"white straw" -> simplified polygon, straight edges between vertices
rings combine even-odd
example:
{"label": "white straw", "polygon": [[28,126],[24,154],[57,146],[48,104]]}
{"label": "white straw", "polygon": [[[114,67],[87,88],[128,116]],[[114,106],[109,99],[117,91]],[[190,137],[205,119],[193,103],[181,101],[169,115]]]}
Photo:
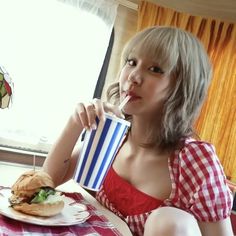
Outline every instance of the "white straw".
{"label": "white straw", "polygon": [[129,99],[132,97],[128,95],[120,104],[118,108],[120,109],[118,110],[122,110],[123,108],[129,100]]}

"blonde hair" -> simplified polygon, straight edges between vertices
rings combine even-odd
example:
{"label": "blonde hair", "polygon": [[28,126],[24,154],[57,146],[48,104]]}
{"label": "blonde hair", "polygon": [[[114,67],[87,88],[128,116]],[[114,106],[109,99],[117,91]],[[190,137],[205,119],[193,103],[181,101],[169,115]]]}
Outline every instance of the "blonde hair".
{"label": "blonde hair", "polygon": [[[162,131],[156,134],[155,141],[158,146],[169,147],[178,144],[181,138],[190,136],[194,134],[193,127],[193,123],[198,114],[207,92],[211,77],[212,69],[207,53],[199,40],[190,33],[180,29],[172,27],[150,27],[136,34],[125,46],[122,53],[121,62],[121,68],[122,68],[133,49],[143,52],[159,64],[165,73],[169,74],[174,84],[164,104],[160,129]],[[108,101],[109,101],[115,104],[119,102],[119,83],[117,82],[110,86],[107,92]]]}

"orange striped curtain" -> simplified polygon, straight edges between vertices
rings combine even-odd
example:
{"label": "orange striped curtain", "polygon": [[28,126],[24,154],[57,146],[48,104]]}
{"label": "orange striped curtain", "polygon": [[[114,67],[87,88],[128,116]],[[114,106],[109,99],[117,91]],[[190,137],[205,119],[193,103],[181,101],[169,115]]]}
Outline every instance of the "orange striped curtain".
{"label": "orange striped curtain", "polygon": [[155,25],[160,25],[175,26],[191,32],[201,40],[207,50],[212,62],[214,70],[213,80],[209,89],[208,95],[196,124],[196,130],[202,139],[214,144],[220,160],[229,179],[236,182],[236,24],[225,22],[215,19],[206,18],[199,16],[195,16],[185,13],[178,12],[172,9],[162,7],[152,3],[144,1],[141,1],[138,12],[138,30],[141,30],[147,27]]}

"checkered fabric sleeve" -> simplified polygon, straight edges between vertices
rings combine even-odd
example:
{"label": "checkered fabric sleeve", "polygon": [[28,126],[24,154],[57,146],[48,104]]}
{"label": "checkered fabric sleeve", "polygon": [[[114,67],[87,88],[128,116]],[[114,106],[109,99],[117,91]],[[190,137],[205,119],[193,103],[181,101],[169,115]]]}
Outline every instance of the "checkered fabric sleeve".
{"label": "checkered fabric sleeve", "polygon": [[189,212],[195,216],[198,221],[213,222],[227,218],[230,214],[232,207],[232,195],[228,187],[223,169],[217,156],[213,145],[205,142],[195,141],[189,143],[179,152],[178,167],[178,194],[181,202],[180,205],[185,206]]}

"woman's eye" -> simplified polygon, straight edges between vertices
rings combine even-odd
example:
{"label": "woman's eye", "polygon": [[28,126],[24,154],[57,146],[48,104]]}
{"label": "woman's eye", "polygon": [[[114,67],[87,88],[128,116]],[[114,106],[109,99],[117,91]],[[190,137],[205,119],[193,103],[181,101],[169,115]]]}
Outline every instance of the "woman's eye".
{"label": "woman's eye", "polygon": [[163,74],[164,72],[161,68],[157,66],[154,66],[150,68],[150,72],[151,71],[155,73],[158,73]]}
{"label": "woman's eye", "polygon": [[131,59],[127,59],[127,61],[128,65],[133,66],[137,65],[136,64],[135,60]]}

